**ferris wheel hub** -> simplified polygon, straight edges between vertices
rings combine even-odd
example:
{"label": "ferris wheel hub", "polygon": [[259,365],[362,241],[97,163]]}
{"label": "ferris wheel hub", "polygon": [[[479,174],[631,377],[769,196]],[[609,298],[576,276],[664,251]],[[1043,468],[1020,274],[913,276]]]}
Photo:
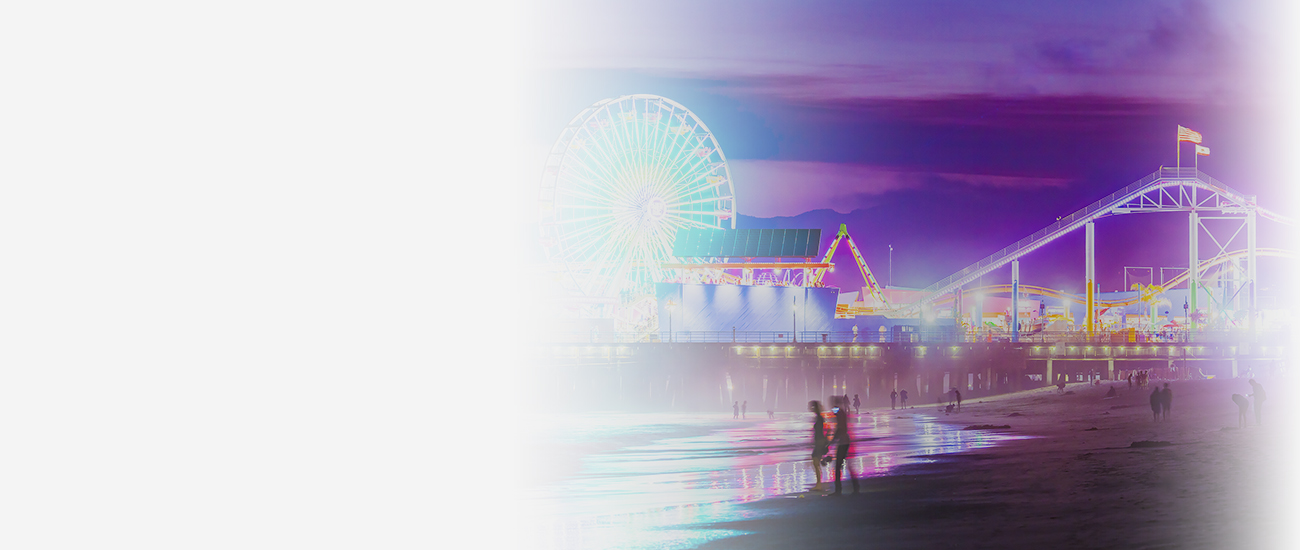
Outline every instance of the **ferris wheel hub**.
{"label": "ferris wheel hub", "polygon": [[645,203],[644,208],[645,216],[651,221],[658,221],[664,218],[667,212],[667,206],[665,202],[661,197],[653,196]]}

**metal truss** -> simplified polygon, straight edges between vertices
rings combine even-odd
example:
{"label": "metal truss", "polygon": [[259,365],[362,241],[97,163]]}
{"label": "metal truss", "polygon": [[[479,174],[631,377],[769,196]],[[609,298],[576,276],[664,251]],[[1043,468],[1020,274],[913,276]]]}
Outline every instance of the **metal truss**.
{"label": "metal truss", "polygon": [[[1216,213],[1227,215],[1257,216],[1288,225],[1294,225],[1293,219],[1269,211],[1258,206],[1254,197],[1241,194],[1204,173],[1192,168],[1163,168],[1067,216],[1060,218],[1054,223],[923,289],[919,300],[900,309],[899,313],[906,315],[915,314],[920,308],[961,287],[1057,239],[1098,219],[1116,214],[1182,211]],[[1221,249],[1227,246],[1230,240],[1220,243]]]}

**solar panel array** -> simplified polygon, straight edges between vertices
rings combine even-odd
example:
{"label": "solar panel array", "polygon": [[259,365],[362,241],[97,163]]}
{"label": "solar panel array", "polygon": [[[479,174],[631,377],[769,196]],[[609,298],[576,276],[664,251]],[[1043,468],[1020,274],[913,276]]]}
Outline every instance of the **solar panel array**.
{"label": "solar panel array", "polygon": [[681,257],[819,257],[821,229],[689,229],[678,229],[673,248],[673,256]]}

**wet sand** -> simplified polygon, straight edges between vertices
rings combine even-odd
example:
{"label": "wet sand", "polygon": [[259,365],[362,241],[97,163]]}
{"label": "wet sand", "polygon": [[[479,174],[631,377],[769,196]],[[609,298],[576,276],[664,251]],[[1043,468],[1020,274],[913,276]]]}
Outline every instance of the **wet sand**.
{"label": "wet sand", "polygon": [[[1273,540],[1282,511],[1276,476],[1284,462],[1274,443],[1282,441],[1280,400],[1272,397],[1265,405],[1265,424],[1238,429],[1232,393],[1250,394],[1246,380],[1172,381],[1174,396],[1172,419],[1154,423],[1148,401],[1150,390],[1129,390],[1126,383],[1117,383],[1118,397],[1103,399],[1109,385],[1072,384],[1060,395],[1054,387],[965,402],[962,411],[948,416],[932,405],[910,411],[937,414],[941,422],[965,425],[1010,425],[1006,431],[1036,437],[1006,442],[995,447],[942,456],[934,462],[901,467],[894,475],[862,479],[861,494],[836,497],[815,493],[798,493],[745,504],[762,513],[755,519],[718,523],[709,527],[741,530],[750,534],[708,542],[702,549],[879,548],[1230,548],[1290,547]],[[1166,447],[1132,448],[1132,443],[1146,440],[1171,442]],[[1273,395],[1283,388],[1265,381],[1265,388]],[[872,414],[891,414],[887,408]]]}

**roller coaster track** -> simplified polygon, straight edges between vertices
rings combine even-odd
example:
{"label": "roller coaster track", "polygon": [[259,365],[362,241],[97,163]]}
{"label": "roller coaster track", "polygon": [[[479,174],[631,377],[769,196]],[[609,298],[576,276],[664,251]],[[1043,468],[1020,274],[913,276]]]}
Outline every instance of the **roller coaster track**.
{"label": "roller coaster track", "polygon": [[[1020,288],[1021,294],[1066,300],[1078,304],[1085,304],[1085,297],[1049,288],[1021,284]],[[1198,272],[1204,272],[1213,267],[1234,260],[1246,257],[1248,253],[1245,249],[1203,261],[1198,266]],[[1012,284],[997,284],[965,290],[966,293],[1009,294],[1012,290]],[[1102,308],[1133,305],[1141,301],[1138,295],[1132,297],[1112,300],[1098,300],[1097,305]],[[1271,257],[1296,258],[1295,253],[1286,250],[1270,248],[1257,248],[1257,257]],[[1185,283],[1190,275],[1190,270],[1184,270],[1180,274],[1165,282],[1162,286],[1167,289],[1175,288]],[[949,294],[934,301],[934,305],[950,304],[955,298],[955,294]]]}
{"label": "roller coaster track", "polygon": [[[1291,218],[1258,207],[1253,197],[1242,194],[1204,173],[1192,168],[1163,168],[1067,216],[1060,218],[1054,223],[923,289],[919,300],[895,310],[895,314],[914,315],[923,305],[933,303],[959,288],[1093,221],[1110,215],[1134,212],[1209,210],[1230,213],[1254,212],[1259,217],[1287,225],[1295,225]],[[1197,189],[1212,192],[1202,200],[1194,194]]]}

